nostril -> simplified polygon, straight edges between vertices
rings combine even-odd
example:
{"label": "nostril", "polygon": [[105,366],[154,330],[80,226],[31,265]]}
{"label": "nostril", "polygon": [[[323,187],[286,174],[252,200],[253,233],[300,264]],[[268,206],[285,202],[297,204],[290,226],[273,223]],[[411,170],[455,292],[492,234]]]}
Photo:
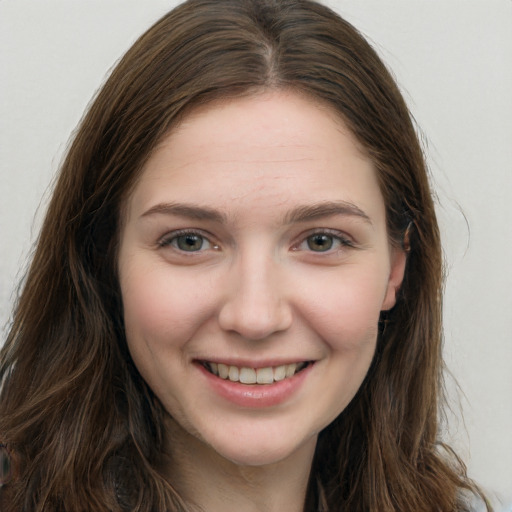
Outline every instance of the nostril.
{"label": "nostril", "polygon": [[225,303],[219,313],[218,320],[221,328],[227,331],[236,332],[243,337],[248,339],[259,340],[264,339],[275,333],[287,330],[290,326],[292,322],[292,316],[291,309],[288,303],[260,294],[262,295],[249,297],[239,296]]}

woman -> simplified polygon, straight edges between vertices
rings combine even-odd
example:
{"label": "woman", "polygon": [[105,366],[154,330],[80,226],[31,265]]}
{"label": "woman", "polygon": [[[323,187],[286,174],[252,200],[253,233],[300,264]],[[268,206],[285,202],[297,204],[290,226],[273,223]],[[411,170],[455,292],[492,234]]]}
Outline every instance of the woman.
{"label": "woman", "polygon": [[9,458],[9,480],[0,491],[4,510],[301,510],[470,511],[469,498],[477,492],[457,458],[439,442],[437,410],[441,394],[441,252],[437,225],[423,157],[405,104],[389,73],[364,39],[350,25],[326,8],[309,1],[263,1],[194,0],[173,10],[139,39],[120,62],[86,114],[63,165],[1,359],[0,439]]}

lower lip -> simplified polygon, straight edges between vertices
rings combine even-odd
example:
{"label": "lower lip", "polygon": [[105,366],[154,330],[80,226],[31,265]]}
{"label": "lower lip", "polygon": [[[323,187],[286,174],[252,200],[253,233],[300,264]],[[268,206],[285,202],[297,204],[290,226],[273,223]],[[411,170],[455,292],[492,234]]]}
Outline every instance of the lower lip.
{"label": "lower lip", "polygon": [[205,377],[215,393],[230,402],[240,407],[249,408],[262,408],[276,406],[281,404],[292,398],[299,390],[315,363],[310,363],[307,367],[300,371],[292,377],[269,384],[259,384],[249,385],[220,378],[211,373],[200,364],[197,365],[200,370]]}

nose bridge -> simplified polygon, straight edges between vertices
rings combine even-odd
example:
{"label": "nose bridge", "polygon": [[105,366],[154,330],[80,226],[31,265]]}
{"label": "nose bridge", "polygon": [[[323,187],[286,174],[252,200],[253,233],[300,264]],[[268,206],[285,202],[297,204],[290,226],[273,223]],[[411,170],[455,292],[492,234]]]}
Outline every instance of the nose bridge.
{"label": "nose bridge", "polygon": [[247,339],[262,339],[276,332],[286,330],[291,322],[291,309],[286,296],[286,290],[282,287],[283,279],[281,265],[271,253],[260,248],[241,252],[232,263],[226,297],[219,315],[219,321],[223,329],[230,331],[235,331]]}

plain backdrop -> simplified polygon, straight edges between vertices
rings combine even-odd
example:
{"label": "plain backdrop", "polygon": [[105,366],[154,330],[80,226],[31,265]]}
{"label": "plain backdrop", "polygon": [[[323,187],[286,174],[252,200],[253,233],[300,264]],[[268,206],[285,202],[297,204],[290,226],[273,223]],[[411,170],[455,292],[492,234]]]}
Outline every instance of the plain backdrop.
{"label": "plain backdrop", "polygon": [[[512,209],[509,202],[512,195],[512,0],[332,0],[325,2],[343,15],[367,36],[394,73],[417,122],[433,177],[446,255],[447,279],[445,299],[445,356],[452,375],[448,382],[452,410],[445,435],[468,463],[469,473],[502,502],[498,510],[508,510],[512,503]],[[43,214],[50,187],[68,141],[90,99],[118,59],[147,27],[178,2],[155,0],[0,0],[0,323],[4,340],[17,282],[22,277]],[[463,391],[456,391],[455,378]]]}

